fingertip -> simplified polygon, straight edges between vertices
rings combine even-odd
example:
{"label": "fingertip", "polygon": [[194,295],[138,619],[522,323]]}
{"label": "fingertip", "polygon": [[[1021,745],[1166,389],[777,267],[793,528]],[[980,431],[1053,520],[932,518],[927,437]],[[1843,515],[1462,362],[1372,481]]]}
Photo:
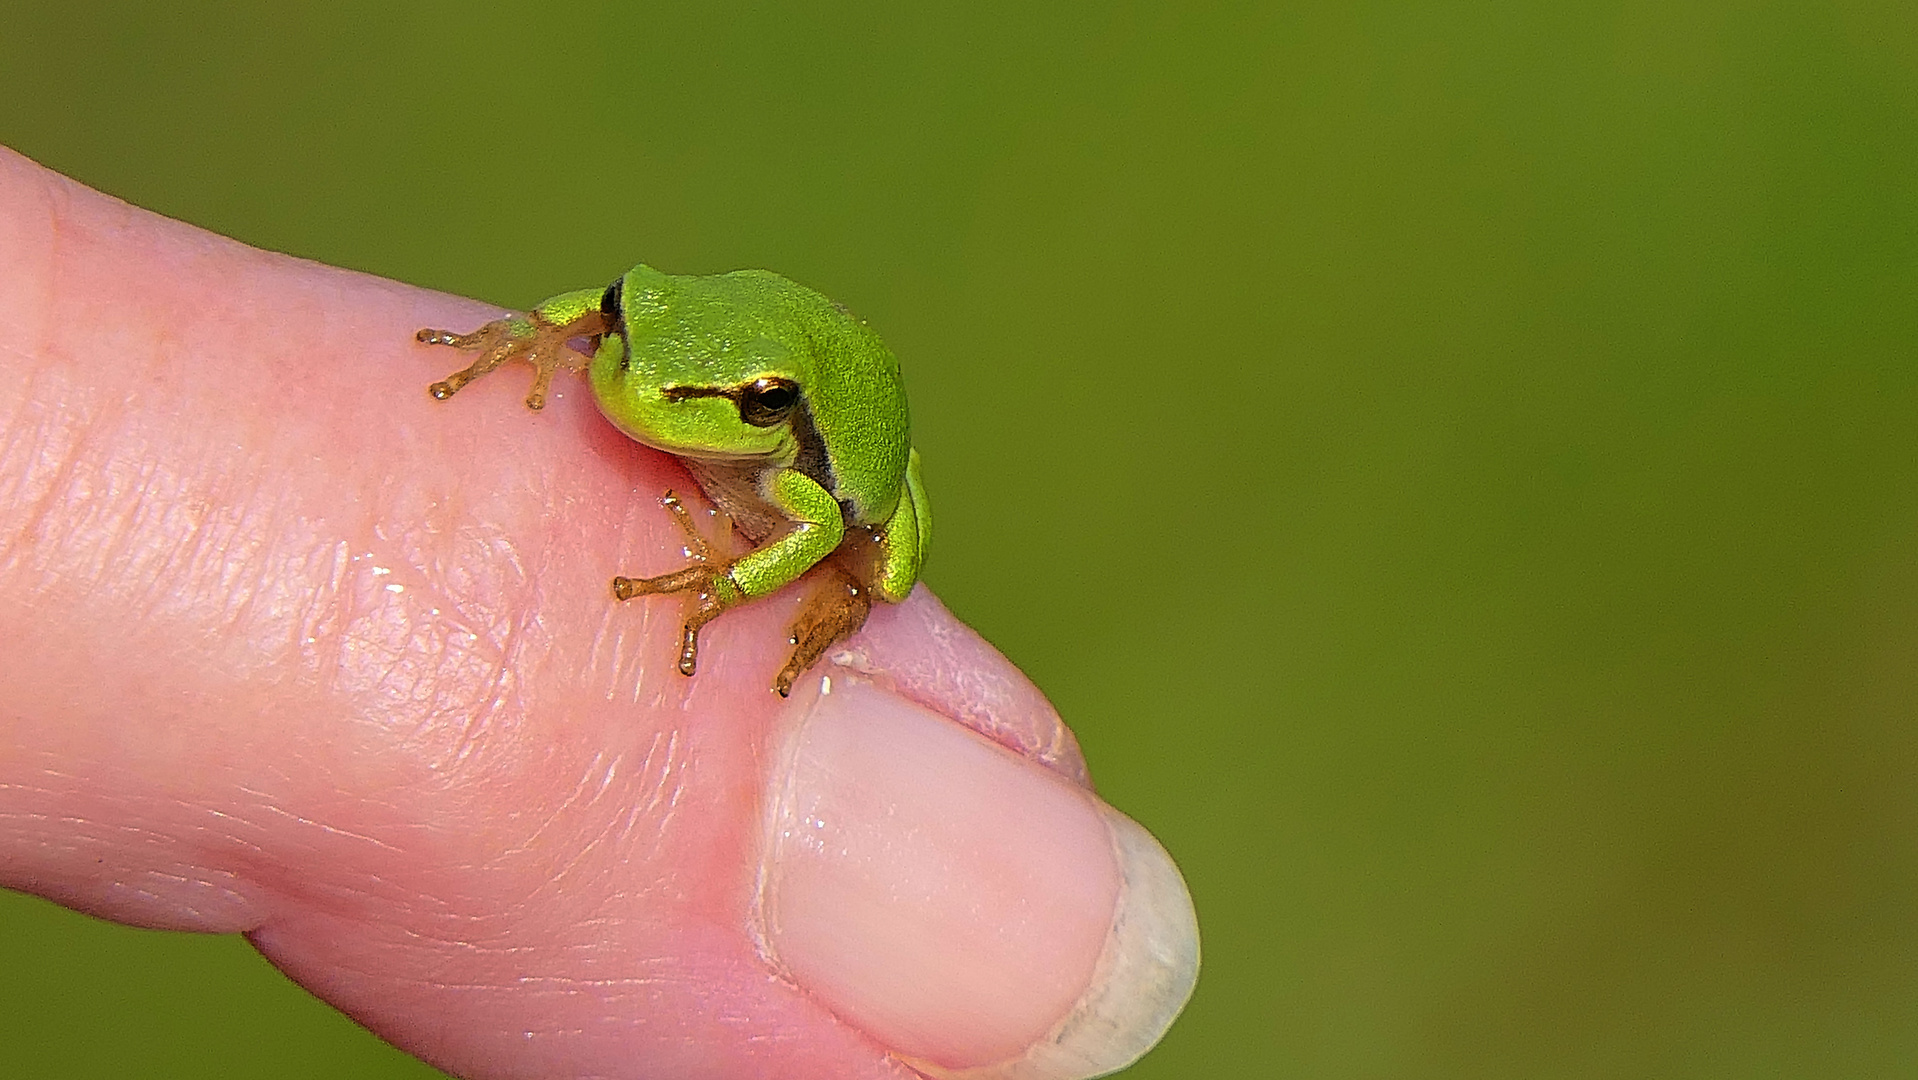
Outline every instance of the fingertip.
{"label": "fingertip", "polygon": [[760,906],[765,950],[783,973],[834,1012],[928,1075],[979,1080],[1055,1080],[1102,1075],[1133,1062],[1161,1037],[1191,992],[1198,965],[1198,935],[1189,896],[1172,860],[1148,833],[1072,781],[912,703],[863,682],[821,679],[822,692],[799,700],[771,800]]}
{"label": "fingertip", "polygon": [[1160,1041],[1186,1005],[1196,985],[1200,962],[1200,942],[1195,910],[1184,882],[1169,854],[1147,830],[1112,808],[1105,807],[1123,879],[1109,935],[1089,985],[1067,1014],[1021,1056],[980,1067],[948,1070],[925,1062],[916,1067],[939,1080],[1086,1080],[1122,1070],[1139,1060]]}

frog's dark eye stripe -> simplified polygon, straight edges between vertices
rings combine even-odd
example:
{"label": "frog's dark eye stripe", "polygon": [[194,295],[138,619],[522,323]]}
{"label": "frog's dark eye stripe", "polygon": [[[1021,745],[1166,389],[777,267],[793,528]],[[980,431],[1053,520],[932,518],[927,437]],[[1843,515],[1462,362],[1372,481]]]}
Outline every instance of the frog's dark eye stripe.
{"label": "frog's dark eye stripe", "polygon": [[675,402],[692,398],[718,397],[731,400],[738,410],[742,422],[757,427],[771,427],[783,422],[801,402],[800,386],[795,382],[779,376],[765,376],[743,385],[731,387],[700,387],[678,386],[664,387],[661,392],[666,399]]}
{"label": "frog's dark eye stripe", "polygon": [[600,304],[600,311],[607,317],[609,321],[616,324],[622,317],[622,302],[624,275],[611,283],[604,292]]}

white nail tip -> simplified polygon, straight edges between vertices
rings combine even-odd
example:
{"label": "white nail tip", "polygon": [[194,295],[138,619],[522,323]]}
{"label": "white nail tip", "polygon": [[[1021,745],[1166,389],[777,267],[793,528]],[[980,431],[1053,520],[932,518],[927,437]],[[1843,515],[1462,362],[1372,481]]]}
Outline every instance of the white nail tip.
{"label": "white nail tip", "polygon": [[913,1068],[939,1080],[1087,1080],[1115,1072],[1136,1062],[1160,1040],[1192,995],[1199,969],[1200,947],[1196,914],[1183,879],[1168,853],[1144,828],[1111,808],[1103,806],[1123,879],[1114,920],[1088,990],[1060,1022],[1023,1057],[991,1065],[955,1070],[912,1061]]}

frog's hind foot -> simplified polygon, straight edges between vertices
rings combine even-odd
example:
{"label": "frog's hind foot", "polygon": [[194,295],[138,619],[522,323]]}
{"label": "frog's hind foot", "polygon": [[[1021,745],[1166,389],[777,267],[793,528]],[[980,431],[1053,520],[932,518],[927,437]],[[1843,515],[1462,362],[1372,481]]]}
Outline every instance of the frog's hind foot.
{"label": "frog's hind foot", "polygon": [[475,331],[463,334],[432,328],[420,329],[414,337],[422,344],[450,346],[464,350],[479,350],[479,356],[467,367],[429,386],[431,396],[444,401],[474,380],[488,374],[510,359],[523,359],[535,368],[534,380],[525,401],[528,408],[539,411],[544,405],[554,372],[562,368],[581,370],[589,360],[569,344],[580,337],[590,339],[605,332],[607,322],[601,312],[591,311],[564,324],[551,323],[537,313],[494,320]]}
{"label": "frog's hind foot", "polygon": [[792,624],[790,642],[795,647],[788,661],[775,678],[773,688],[782,697],[788,697],[795,681],[816,663],[830,647],[855,633],[863,626],[872,606],[871,591],[852,574],[836,565],[809,598],[806,606]]}

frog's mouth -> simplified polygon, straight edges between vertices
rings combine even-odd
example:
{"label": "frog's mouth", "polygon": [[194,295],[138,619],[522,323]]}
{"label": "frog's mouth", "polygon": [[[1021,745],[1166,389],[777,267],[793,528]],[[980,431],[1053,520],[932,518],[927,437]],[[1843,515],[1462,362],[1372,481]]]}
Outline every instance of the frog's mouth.
{"label": "frog's mouth", "polygon": [[788,454],[782,452],[785,448],[771,452],[731,451],[717,450],[707,447],[685,447],[662,441],[656,438],[635,438],[638,442],[681,458],[715,464],[784,467]]}
{"label": "frog's mouth", "polygon": [[645,403],[640,409],[627,404],[617,409],[602,408],[602,413],[625,435],[639,443],[675,456],[726,464],[784,466],[794,459],[794,441],[786,424],[765,429],[742,425],[730,403],[713,399],[724,395],[691,395],[676,403],[664,400],[658,390],[644,395]]}

